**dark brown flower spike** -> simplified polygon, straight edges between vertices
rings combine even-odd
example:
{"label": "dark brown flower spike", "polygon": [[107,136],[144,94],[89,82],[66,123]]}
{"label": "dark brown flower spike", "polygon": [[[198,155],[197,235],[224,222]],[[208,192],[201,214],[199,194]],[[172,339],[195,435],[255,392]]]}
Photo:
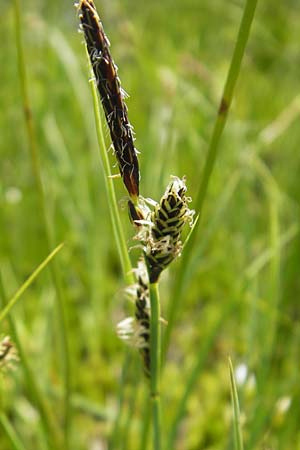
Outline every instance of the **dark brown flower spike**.
{"label": "dark brown flower spike", "polygon": [[137,155],[137,151],[134,145],[133,130],[128,118],[127,111],[127,107],[124,101],[126,94],[122,89],[117,72],[117,68],[112,59],[109,48],[110,44],[104,32],[104,30],[95,6],[92,0],[81,0],[78,7],[79,11],[79,16],[96,82],[109,129],[120,172],[124,183],[129,194],[135,201],[139,194],[139,180],[140,176]]}

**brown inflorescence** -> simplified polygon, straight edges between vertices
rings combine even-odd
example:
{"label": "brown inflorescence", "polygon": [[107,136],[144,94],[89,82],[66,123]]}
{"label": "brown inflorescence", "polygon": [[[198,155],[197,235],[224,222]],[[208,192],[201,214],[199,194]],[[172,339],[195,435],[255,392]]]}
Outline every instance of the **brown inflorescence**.
{"label": "brown inflorescence", "polygon": [[79,16],[96,82],[109,129],[121,176],[128,192],[131,197],[136,200],[139,194],[139,181],[140,175],[136,149],[134,143],[133,130],[128,118],[127,109],[124,99],[126,95],[121,86],[117,71],[117,67],[114,63],[109,49],[110,45],[105,33],[100,19],[95,6],[92,0],[81,0],[78,7],[79,11]]}

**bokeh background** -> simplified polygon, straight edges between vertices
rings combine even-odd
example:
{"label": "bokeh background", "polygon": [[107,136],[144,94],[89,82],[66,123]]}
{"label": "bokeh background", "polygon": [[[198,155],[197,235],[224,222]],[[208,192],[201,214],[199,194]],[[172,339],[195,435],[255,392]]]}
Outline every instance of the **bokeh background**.
{"label": "bokeh background", "polygon": [[[204,208],[187,284],[180,303],[162,385],[163,427],[166,441],[172,429],[177,409],[194,368],[207,345],[207,351],[197,375],[174,442],[174,449],[188,450],[232,448],[230,387],[228,369],[228,355],[233,359],[240,398],[245,445],[247,449],[300,449],[299,305],[300,293],[299,200],[300,178],[299,3],[293,0],[275,3],[265,0],[259,2],[230,113]],[[146,414],[147,384],[144,380],[138,352],[125,346],[115,334],[116,324],[133,311],[124,293],[125,288],[110,220],[96,137],[83,35],[78,33],[78,19],[71,1],[21,0],[23,42],[28,82],[47,210],[55,243],[67,242],[57,259],[66,308],[72,368],[73,416],[72,449],[106,450],[109,440],[113,449],[138,450]],[[171,175],[186,176],[189,195],[194,198],[198,190],[211,132],[235,42],[244,2],[237,0],[168,1],[96,0],[124,89],[131,95],[127,102],[130,120],[136,132],[136,146],[140,150],[141,194],[159,200]],[[13,2],[2,1],[0,21],[0,203],[0,263],[4,287],[9,298],[47,255],[47,247],[26,134],[17,64],[15,20]],[[61,422],[62,372],[59,323],[55,306],[55,290],[47,268],[22,297],[12,312],[21,340],[39,384],[57,419]],[[1,375],[1,406],[27,450],[45,448],[39,413],[29,393],[20,361],[12,372]],[[119,179],[115,182],[128,248],[136,246],[126,210],[126,193]],[[170,267],[161,284],[162,309],[165,320],[176,273],[178,263]],[[6,434],[0,433],[0,450],[12,449]],[[0,334],[9,334],[9,323],[0,323]],[[134,263],[140,252],[133,247],[129,253]]]}

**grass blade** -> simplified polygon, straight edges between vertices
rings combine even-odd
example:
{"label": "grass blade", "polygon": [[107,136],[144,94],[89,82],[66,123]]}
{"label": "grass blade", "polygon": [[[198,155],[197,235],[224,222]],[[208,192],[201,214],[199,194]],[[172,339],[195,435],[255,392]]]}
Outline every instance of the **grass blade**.
{"label": "grass blade", "polygon": [[235,381],[233,368],[232,363],[230,357],[229,359],[229,369],[230,377],[231,395],[233,411],[233,425],[235,441],[235,446],[236,450],[244,450],[242,435],[240,417],[240,412],[238,396],[236,385]]}
{"label": "grass blade", "polygon": [[24,292],[28,289],[33,282],[40,273],[50,262],[63,247],[65,243],[61,243],[55,248],[37,268],[27,279],[8,302],[7,304],[0,313],[0,323],[4,319],[19,299]]}
{"label": "grass blade", "polygon": [[150,344],[151,366],[150,393],[151,397],[152,409],[153,442],[153,448],[156,450],[161,450],[161,424],[160,401],[160,371],[161,351],[160,353],[161,343],[160,318],[160,301],[159,297],[158,282],[154,283],[150,283],[149,287],[150,293],[151,312],[150,321]]}

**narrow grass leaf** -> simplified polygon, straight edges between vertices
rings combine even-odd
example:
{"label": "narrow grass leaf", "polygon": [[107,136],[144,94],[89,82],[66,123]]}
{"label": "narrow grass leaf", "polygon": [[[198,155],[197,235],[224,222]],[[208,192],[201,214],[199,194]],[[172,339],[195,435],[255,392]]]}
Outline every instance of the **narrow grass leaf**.
{"label": "narrow grass leaf", "polygon": [[64,246],[64,243],[60,243],[47,257],[37,268],[27,279],[17,291],[0,313],[0,323],[4,319],[19,299],[23,293],[27,290],[41,272]]}
{"label": "narrow grass leaf", "polygon": [[230,377],[231,395],[233,411],[233,426],[235,441],[235,449],[238,450],[243,450],[244,446],[243,445],[242,433],[241,428],[239,403],[237,389],[234,376],[234,372],[231,360],[229,357],[229,371]]}

